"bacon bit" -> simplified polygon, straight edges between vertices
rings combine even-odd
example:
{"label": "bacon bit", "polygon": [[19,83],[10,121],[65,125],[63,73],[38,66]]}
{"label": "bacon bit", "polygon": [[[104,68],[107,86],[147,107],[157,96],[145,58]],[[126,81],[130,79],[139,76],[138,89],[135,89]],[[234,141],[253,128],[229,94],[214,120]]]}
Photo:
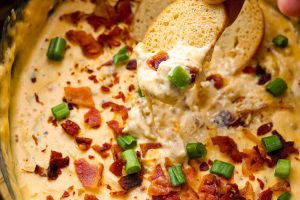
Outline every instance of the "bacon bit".
{"label": "bacon bit", "polygon": [[101,123],[101,117],[100,113],[97,109],[93,108],[91,108],[86,114],[85,112],[84,119],[85,123],[87,123],[91,128],[96,129],[100,127]]}
{"label": "bacon bit", "polygon": [[238,163],[242,162],[244,155],[242,152],[239,152],[237,145],[234,141],[234,140],[227,136],[217,136],[212,138],[212,141],[214,145],[218,145],[221,152],[226,154],[230,156],[233,161]]}
{"label": "bacon bit", "polygon": [[259,184],[260,189],[263,190],[265,185],[263,181],[261,179],[257,178],[257,180]]}
{"label": "bacon bit", "polygon": [[258,75],[262,75],[266,74],[266,70],[263,68],[261,68],[263,67],[259,65],[257,66],[256,67],[256,74]]}
{"label": "bacon bit", "polygon": [[135,59],[131,59],[128,63],[126,67],[127,70],[136,70],[137,68],[137,60]]}
{"label": "bacon bit", "polygon": [[172,192],[176,192],[180,190],[180,188],[178,187],[172,187],[169,178],[165,176],[160,176],[156,179],[152,180],[150,185],[148,189],[148,194],[151,196],[164,196],[170,194]]}
{"label": "bacon bit", "polygon": [[50,195],[49,194],[46,198],[46,200],[54,200],[54,198]]}
{"label": "bacon bit", "polygon": [[206,162],[202,162],[199,167],[200,169],[200,171],[208,171],[209,170],[209,166]]}
{"label": "bacon bit", "polygon": [[38,145],[38,138],[34,135],[32,135],[32,137],[34,141],[36,146]]}
{"label": "bacon bit", "polygon": [[291,187],[289,182],[287,181],[280,181],[278,182],[274,185],[271,187],[271,190],[274,192],[289,192],[291,191]]}
{"label": "bacon bit", "polygon": [[130,0],[120,0],[116,3],[115,8],[115,9],[117,13],[117,22],[123,22],[127,24],[130,24],[133,18],[133,13],[131,7]]}
{"label": "bacon bit", "polygon": [[255,198],[255,194],[252,186],[251,183],[247,181],[244,188],[242,189],[241,189],[240,193],[242,197],[243,197],[247,200],[254,200]]}
{"label": "bacon bit", "polygon": [[119,82],[119,77],[117,72],[113,72],[112,77],[113,75],[114,80],[113,81],[114,84],[118,84]]}
{"label": "bacon bit", "polygon": [[130,86],[129,84],[128,91],[131,92],[135,90],[135,87],[132,83]]}
{"label": "bacon bit", "polygon": [[68,103],[70,103],[81,106],[92,108],[95,106],[93,98],[93,95],[90,88],[88,87],[80,87],[76,88],[72,87],[66,87],[64,88],[65,98]]}
{"label": "bacon bit", "polygon": [[195,67],[191,67],[190,69],[191,79],[191,83],[195,83],[197,76],[198,78],[199,73],[199,69]]}
{"label": "bacon bit", "polygon": [[61,124],[62,127],[67,134],[71,136],[75,136],[78,135],[81,129],[76,123],[70,120],[66,120],[65,122]]}
{"label": "bacon bit", "polygon": [[121,115],[123,120],[127,120],[128,118],[128,110],[125,106],[116,104],[117,103],[110,102],[106,102],[102,104],[102,107],[103,109],[111,107],[110,108],[112,109],[109,111],[114,112],[116,112],[120,114]]}
{"label": "bacon bit", "polygon": [[109,93],[110,92],[110,88],[105,86],[101,86],[101,91],[105,93]]}
{"label": "bacon bit", "polygon": [[269,81],[271,80],[272,76],[270,73],[266,73],[266,74],[261,75],[257,82],[258,85],[264,85]]}
{"label": "bacon bit", "polygon": [[38,165],[36,165],[35,168],[34,173],[43,177],[46,177],[47,176],[46,171],[44,168]]}
{"label": "bacon bit", "polygon": [[75,140],[80,150],[85,151],[86,151],[90,148],[92,141],[92,139],[90,138],[80,137],[76,137]]}
{"label": "bacon bit", "polygon": [[162,144],[158,143],[146,143],[144,144],[140,144],[141,151],[142,153],[142,157],[145,157],[148,151],[148,150],[153,149],[158,149],[162,147]]}
{"label": "bacon bit", "polygon": [[80,11],[76,11],[74,12],[65,14],[59,17],[61,18],[58,19],[63,20],[69,22],[75,25],[78,25],[79,21],[85,17],[87,15]]}
{"label": "bacon bit", "polygon": [[119,95],[113,96],[113,98],[118,99],[122,99],[123,102],[125,102],[125,96],[123,92],[119,91],[118,94]]}
{"label": "bacon bit", "polygon": [[166,157],[165,160],[165,164],[164,164],[166,169],[168,169],[170,167],[174,166],[173,162],[172,161],[169,157]]}
{"label": "bacon bit", "polygon": [[61,197],[61,199],[66,198],[70,196],[69,192],[65,191],[64,192]]}
{"label": "bacon bit", "polygon": [[79,159],[74,162],[75,168],[76,174],[77,172],[78,177],[81,182],[83,186],[92,189],[96,189],[98,188],[102,177],[103,165],[101,164],[92,164],[88,163],[85,159]]}
{"label": "bacon bit", "polygon": [[57,127],[58,125],[57,126],[57,121],[53,116],[49,116],[48,120],[47,121],[47,122],[52,124],[53,126]]}
{"label": "bacon bit", "polygon": [[117,197],[122,197],[126,195],[127,195],[128,191],[123,191],[125,190],[121,191],[118,191],[110,192],[110,195]]}
{"label": "bacon bit", "polygon": [[98,28],[102,26],[107,24],[107,20],[105,18],[97,16],[94,14],[90,14],[86,19],[88,23],[89,24],[93,27],[94,31],[97,31]]}
{"label": "bacon bit", "polygon": [[115,160],[111,165],[109,168],[109,169],[114,175],[119,177],[122,176],[122,172],[124,165],[125,167],[126,162],[123,160]]}
{"label": "bacon bit", "polygon": [[189,165],[188,165],[183,168],[183,172],[186,178],[188,185],[191,186],[197,185],[197,173],[196,169]]}
{"label": "bacon bit", "polygon": [[155,180],[159,178],[160,177],[165,177],[164,171],[163,170],[160,164],[156,165],[156,167],[154,173],[150,176],[150,180]]}
{"label": "bacon bit", "polygon": [[47,173],[48,179],[52,180],[56,180],[61,173],[61,168],[64,168],[68,166],[69,164],[69,158],[67,155],[64,159],[62,156],[62,153],[54,151],[51,151],[50,161],[49,162],[49,166],[47,170]]}
{"label": "bacon bit", "polygon": [[113,60],[110,60],[106,62],[101,65],[102,66],[112,66],[113,64]]}
{"label": "bacon bit", "polygon": [[120,146],[118,145],[113,145],[111,149],[114,161],[119,160],[121,160],[121,156],[122,150]]}
{"label": "bacon bit", "polygon": [[260,126],[257,130],[257,135],[260,136],[264,135],[271,131],[273,127],[273,123],[271,122],[264,124]]}
{"label": "bacon bit", "polygon": [[103,53],[103,48],[92,35],[87,33],[84,31],[79,31],[71,30],[66,33],[66,35],[67,39],[71,42],[78,44],[83,52],[84,55],[89,58],[95,58],[99,56],[99,55]]}
{"label": "bacon bit", "polygon": [[85,200],[100,200],[94,195],[85,194],[84,199]]}
{"label": "bacon bit", "polygon": [[123,189],[127,191],[135,187],[140,186],[142,182],[142,178],[141,175],[140,175],[136,173],[137,174],[132,174],[125,176],[121,177],[119,181],[118,181],[120,185]]}
{"label": "bacon bit", "polygon": [[117,26],[116,26],[107,34],[102,34],[98,36],[97,40],[100,44],[104,46],[107,45],[111,48],[113,47],[117,47],[121,45],[121,42],[117,41],[119,40],[123,40],[123,42],[126,38],[124,37],[128,34],[127,33],[126,31],[122,29]]}
{"label": "bacon bit", "polygon": [[152,200],[180,200],[179,195],[178,197],[177,193],[171,193],[171,194],[159,196],[152,196]]}
{"label": "bacon bit", "polygon": [[214,83],[214,87],[217,89],[221,89],[224,85],[224,82],[223,77],[219,74],[214,74],[209,76],[205,79],[208,81],[212,81]]}
{"label": "bacon bit", "polygon": [[259,147],[258,146],[254,146],[251,150],[244,150],[244,152],[247,156],[245,157],[245,161],[243,164],[249,172],[247,175],[249,175],[249,173],[255,172],[256,172],[262,169],[266,158],[264,157],[267,156],[263,154],[264,151],[259,149]]}
{"label": "bacon bit", "polygon": [[267,190],[266,190],[260,193],[258,199],[259,200],[272,200],[273,192],[273,191],[269,189]]}
{"label": "bacon bit", "polygon": [[42,105],[44,104],[41,102],[40,103],[39,97],[37,93],[34,93],[35,99],[36,102]]}
{"label": "bacon bit", "polygon": [[100,82],[98,81],[96,76],[94,75],[92,75],[87,78],[92,81],[96,84]]}
{"label": "bacon bit", "polygon": [[117,137],[123,135],[123,134],[122,130],[124,129],[119,127],[119,122],[114,120],[110,120],[112,121],[108,121],[107,124],[109,127],[113,132],[116,138]]}
{"label": "bacon bit", "polygon": [[180,199],[187,200],[199,200],[199,196],[198,195],[191,187],[186,187],[188,188],[184,190],[180,195]]}
{"label": "bacon bit", "polygon": [[110,147],[113,145],[106,143],[105,143],[101,146],[97,145],[94,145],[93,144],[92,149],[98,153],[103,159],[107,158],[109,155],[107,151],[112,148]]}
{"label": "bacon bit", "polygon": [[32,83],[36,83],[37,79],[36,77],[31,77],[31,81]]}
{"label": "bacon bit", "polygon": [[246,66],[243,70],[244,73],[249,74],[255,74],[256,72],[256,68],[252,66]]}
{"label": "bacon bit", "polygon": [[155,70],[156,72],[161,62],[165,61],[169,59],[169,56],[167,52],[161,51],[159,52],[155,55],[150,58],[147,62],[148,66]]}

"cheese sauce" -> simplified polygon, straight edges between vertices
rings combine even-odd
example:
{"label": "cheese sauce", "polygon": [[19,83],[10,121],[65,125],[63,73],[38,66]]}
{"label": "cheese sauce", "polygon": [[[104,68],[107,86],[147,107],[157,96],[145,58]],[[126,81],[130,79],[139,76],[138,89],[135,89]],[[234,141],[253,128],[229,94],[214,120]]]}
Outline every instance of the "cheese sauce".
{"label": "cheese sauce", "polygon": [[[186,162],[185,143],[198,141],[206,144],[208,152],[207,159],[213,160],[218,159],[228,162],[233,162],[224,154],[220,153],[218,147],[213,145],[210,138],[217,135],[231,136],[238,145],[239,150],[250,149],[256,144],[245,136],[245,129],[255,134],[258,127],[266,122],[273,122],[274,127],[286,140],[295,142],[295,146],[299,149],[300,139],[300,104],[300,80],[299,76],[300,60],[300,46],[298,37],[289,21],[266,3],[260,2],[265,16],[265,38],[259,51],[250,64],[254,66],[258,64],[271,73],[273,78],[280,77],[287,81],[289,89],[286,94],[280,98],[273,97],[265,91],[265,87],[257,85],[257,77],[253,75],[224,71],[222,65],[215,68],[203,67],[203,75],[219,74],[225,79],[225,86],[219,90],[215,89],[212,82],[201,79],[186,91],[183,100],[175,105],[166,104],[152,97],[139,98],[137,92],[138,84],[155,96],[165,95],[163,99],[180,97],[182,94],[176,92],[165,77],[170,69],[160,74],[154,74],[147,67],[142,65],[137,72],[127,70],[125,66],[101,66],[110,59],[120,48],[105,49],[105,53],[96,59],[86,59],[79,46],[68,43],[71,47],[66,50],[65,58],[60,62],[49,61],[46,56],[50,38],[59,36],[64,37],[67,31],[76,28],[68,23],[59,19],[61,15],[78,10],[88,13],[92,12],[94,8],[94,3],[79,1],[67,1],[56,9],[41,32],[39,38],[33,38],[33,45],[26,50],[30,56],[17,61],[13,75],[13,88],[11,101],[10,121],[11,139],[13,148],[16,172],[19,186],[25,199],[46,199],[47,195],[52,195],[54,199],[59,199],[65,191],[71,191],[70,196],[63,199],[83,199],[85,194],[94,194],[100,199],[144,199],[151,198],[147,195],[148,179],[144,178],[141,186],[134,189],[124,197],[114,197],[109,194],[113,191],[120,191],[119,179],[109,171],[109,167],[113,161],[112,155],[104,159],[91,149],[86,152],[80,150],[73,139],[63,131],[60,125],[55,126],[48,120],[51,115],[51,108],[63,102],[64,87],[69,86],[75,87],[86,86],[91,88],[96,108],[101,111],[102,123],[100,129],[90,129],[84,122],[83,116],[89,110],[85,108],[74,108],[71,112],[69,119],[77,123],[81,128],[80,136],[92,138],[94,144],[115,143],[112,131],[105,122],[112,120],[120,121],[122,127],[127,127],[123,130],[138,137],[138,143],[153,142],[159,142],[164,146],[160,149],[150,150],[142,162],[145,169],[145,176],[149,176],[149,172],[153,170],[156,164],[163,164],[166,156],[172,158],[177,162]],[[102,183],[98,190],[90,190],[84,189],[76,174],[74,167],[74,161],[83,157],[91,163],[102,163],[104,167]],[[35,166],[48,167],[51,150],[62,152],[63,156],[70,156],[70,165],[62,170],[62,174],[54,181],[50,181],[46,178],[33,173]],[[300,190],[298,186],[300,182],[300,164],[298,155],[293,155],[289,157],[292,163],[292,169],[289,181],[291,185],[293,198],[297,199],[300,195]],[[227,128],[218,123],[218,117],[221,111],[227,111],[237,115],[245,116],[244,127],[232,128]],[[107,109],[101,109],[101,103],[111,101],[131,108],[127,122],[123,122],[120,116]],[[265,182],[265,189],[275,184],[278,180],[274,175],[274,168],[265,168],[253,175]],[[272,39],[279,33],[286,35],[289,39],[289,47],[285,49],[277,49],[272,44]],[[242,174],[242,164],[235,164],[234,182],[242,188],[249,179]],[[81,22],[77,28],[92,34],[96,38],[103,30],[95,31],[88,24]],[[105,93],[100,90],[100,86],[109,86],[118,74],[119,84],[112,86],[110,93]],[[256,195],[262,192],[256,180],[251,182]],[[114,98],[121,90],[126,97],[125,102]],[[199,49],[200,58],[195,61],[188,61],[194,64],[201,63],[204,53]],[[174,51],[175,58],[182,59],[180,51]],[[163,63],[166,68],[174,66],[171,61]],[[91,81],[90,75],[95,75],[98,82]],[[275,200],[280,193],[276,193],[272,196]],[[127,89],[134,84],[135,90]],[[207,173],[201,173],[200,177]]]}

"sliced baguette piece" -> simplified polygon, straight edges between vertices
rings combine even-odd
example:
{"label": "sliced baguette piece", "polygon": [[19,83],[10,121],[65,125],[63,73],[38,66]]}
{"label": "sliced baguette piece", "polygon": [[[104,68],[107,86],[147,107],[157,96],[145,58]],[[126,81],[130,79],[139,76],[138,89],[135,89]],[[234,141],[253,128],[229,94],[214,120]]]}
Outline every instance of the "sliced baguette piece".
{"label": "sliced baguette piece", "polygon": [[264,17],[257,0],[246,0],[238,17],[234,23],[225,30],[220,38],[216,44],[215,49],[213,53],[210,65],[211,68],[222,68],[228,72],[235,72],[240,70],[248,64],[255,54],[260,45],[263,38],[264,32]]}
{"label": "sliced baguette piece", "polygon": [[160,13],[170,4],[176,0],[142,0],[139,5],[136,13],[134,19],[133,23],[131,27],[131,36],[138,41],[142,41],[145,35],[145,34],[150,26]]}
{"label": "sliced baguette piece", "polygon": [[164,9],[162,13],[157,18],[147,31],[143,41],[145,50],[150,52],[154,52],[162,50],[166,51],[172,48],[180,41],[188,45],[200,48],[207,45],[214,45],[217,40],[222,33],[226,26],[227,20],[226,10],[223,4],[217,5],[210,5],[204,2],[204,0],[177,0]]}

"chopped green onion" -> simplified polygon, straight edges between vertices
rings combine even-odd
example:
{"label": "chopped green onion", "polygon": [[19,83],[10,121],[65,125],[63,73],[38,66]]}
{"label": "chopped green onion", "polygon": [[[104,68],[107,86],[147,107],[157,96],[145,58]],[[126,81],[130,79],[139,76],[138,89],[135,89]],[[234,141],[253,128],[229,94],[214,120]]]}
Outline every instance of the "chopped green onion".
{"label": "chopped green onion", "polygon": [[143,94],[141,89],[139,87],[138,90],[138,94],[140,98],[145,97]]}
{"label": "chopped green onion", "polygon": [[234,170],[235,167],[232,164],[217,160],[216,159],[213,163],[213,164],[210,171],[211,173],[216,174],[218,175],[226,178],[229,179],[232,177]]}
{"label": "chopped green onion", "polygon": [[130,56],[129,55],[128,47],[123,47],[125,48],[120,49],[117,54],[116,53],[113,57],[113,62],[116,66],[117,65],[121,64],[129,60]]}
{"label": "chopped green onion", "polygon": [[277,135],[273,135],[271,136],[270,136],[262,138],[262,141],[267,152],[268,153],[281,149],[283,146],[283,145],[280,139]]}
{"label": "chopped green onion", "polygon": [[125,151],[120,155],[122,155],[122,159],[126,161],[126,164],[125,169],[127,174],[133,174],[139,172],[141,170],[141,166],[137,157],[136,152],[132,149],[130,149]]}
{"label": "chopped green onion", "polygon": [[64,119],[69,116],[70,112],[70,111],[67,104],[63,103],[61,104],[60,104],[52,108],[51,109],[52,112],[56,120],[60,120]]}
{"label": "chopped green onion", "polygon": [[172,186],[176,186],[181,185],[186,183],[186,180],[180,165],[176,165],[178,166],[169,167],[168,170],[172,185]]}
{"label": "chopped green onion", "polygon": [[283,159],[279,159],[276,166],[275,171],[275,176],[282,179],[285,179],[289,177],[291,168],[291,161],[289,160]]}
{"label": "chopped green onion", "polygon": [[58,37],[51,39],[48,49],[47,53],[47,57],[51,60],[59,61],[63,59],[65,51],[66,43],[65,39],[63,38]]}
{"label": "chopped green onion", "polygon": [[169,73],[168,78],[175,87],[180,88],[184,88],[188,86],[191,82],[191,77],[188,72],[185,71],[182,67],[178,66],[177,66]]}
{"label": "chopped green onion", "polygon": [[136,147],[137,143],[137,142],[136,138],[130,135],[125,135],[121,137],[119,137],[117,138],[117,142],[120,147],[124,150],[132,149]]}
{"label": "chopped green onion", "polygon": [[186,145],[186,150],[188,155],[190,159],[199,158],[203,158],[207,155],[207,151],[205,146],[201,143],[190,143]]}
{"label": "chopped green onion", "polygon": [[291,193],[289,192],[285,192],[281,194],[277,199],[278,200],[290,200],[291,198]]}
{"label": "chopped green onion", "polygon": [[266,90],[274,96],[277,97],[283,95],[285,91],[286,91],[288,87],[286,82],[282,79],[281,78],[277,78],[266,85]]}
{"label": "chopped green onion", "polygon": [[285,36],[280,34],[278,35],[272,40],[275,46],[280,48],[284,48],[288,46],[288,38]]}

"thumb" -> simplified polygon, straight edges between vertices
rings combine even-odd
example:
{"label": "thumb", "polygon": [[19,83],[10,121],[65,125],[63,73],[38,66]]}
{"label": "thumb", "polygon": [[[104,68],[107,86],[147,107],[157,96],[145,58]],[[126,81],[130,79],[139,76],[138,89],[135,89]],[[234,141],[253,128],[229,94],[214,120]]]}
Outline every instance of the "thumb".
{"label": "thumb", "polygon": [[281,12],[286,15],[289,16],[300,16],[300,0],[276,0],[278,1],[278,5]]}

